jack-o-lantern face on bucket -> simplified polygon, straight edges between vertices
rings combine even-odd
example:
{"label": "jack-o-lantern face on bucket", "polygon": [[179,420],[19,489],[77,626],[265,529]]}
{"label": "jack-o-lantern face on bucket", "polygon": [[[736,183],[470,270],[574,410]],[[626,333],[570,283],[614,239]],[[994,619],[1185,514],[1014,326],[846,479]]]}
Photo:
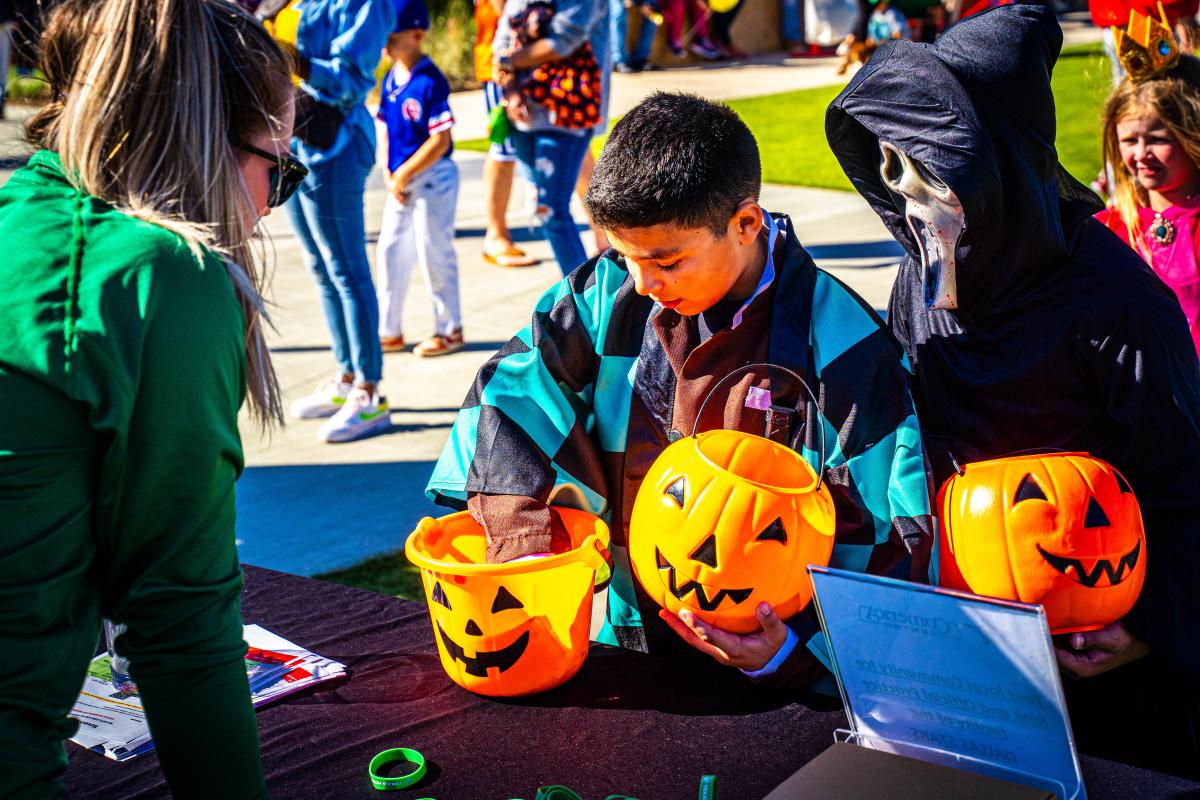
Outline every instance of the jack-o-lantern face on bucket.
{"label": "jack-o-lantern face on bucket", "polygon": [[[590,603],[577,605],[559,614],[566,625],[555,627],[544,613],[534,613],[507,587],[515,583],[522,584],[518,591],[529,588],[524,581],[427,573],[423,578],[426,583],[431,615],[443,668],[463,687],[484,694],[499,694],[488,689],[500,685],[540,683],[547,678],[546,665],[565,669],[573,674],[583,662],[587,649],[572,649],[572,630],[581,627],[586,637],[590,622]],[[590,601],[590,587],[584,586],[584,592]]]}
{"label": "jack-o-lantern face on bucket", "polygon": [[534,561],[486,564],[484,531],[465,512],[438,519],[423,519],[406,544],[409,560],[420,567],[441,665],[455,682],[470,691],[493,696],[521,695],[550,689],[566,681],[579,670],[587,654],[593,594],[597,570],[606,572],[608,532],[603,522],[591,514],[555,508],[573,542],[571,551]]}
{"label": "jack-o-lantern face on bucket", "polygon": [[[522,614],[516,619],[513,627],[486,635],[475,619],[468,616],[460,636],[461,644],[452,637],[440,620],[434,623],[442,647],[452,662],[460,662],[464,674],[485,679],[490,668],[503,673],[516,664],[526,651],[530,640],[530,618]],[[451,613],[455,611],[443,583],[452,583],[454,577],[432,575],[433,585],[429,599]],[[490,616],[494,619],[504,610],[520,610],[525,607],[501,584],[497,589]],[[458,597],[459,603],[475,601],[475,597],[469,589],[466,594]],[[469,644],[474,655],[469,655],[464,644]],[[465,578],[460,580],[464,585],[470,578]],[[435,620],[441,612],[434,612]],[[455,619],[463,618],[461,612]]]}
{"label": "jack-o-lantern face on bucket", "polygon": [[1109,464],[1083,453],[1056,453],[1003,458],[967,465],[962,474],[950,478],[939,491],[940,525],[940,583],[947,587],[1044,606],[1051,631],[1056,634],[1100,628],[1123,617],[1135,604],[1146,574],[1146,545],[1139,505],[1126,479]]}
{"label": "jack-o-lantern face on bucket", "polygon": [[791,448],[751,434],[720,430],[685,438],[664,449],[642,482],[632,511],[629,534],[630,559],[635,576],[650,597],[672,613],[688,608],[697,618],[730,632],[747,633],[759,628],[754,609],[763,601],[770,603],[782,619],[795,614],[811,600],[811,588],[806,571],[807,564],[827,565],[832,552],[835,524],[832,497],[807,462]]}

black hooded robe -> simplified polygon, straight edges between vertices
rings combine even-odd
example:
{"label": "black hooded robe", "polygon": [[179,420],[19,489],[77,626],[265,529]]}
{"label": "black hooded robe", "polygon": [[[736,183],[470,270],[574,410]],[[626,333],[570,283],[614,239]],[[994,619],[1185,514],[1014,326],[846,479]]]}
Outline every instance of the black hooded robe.
{"label": "black hooded robe", "polygon": [[[1182,311],[1172,293],[1120,239],[1091,218],[1100,201],[1061,169],[1054,146],[1055,116],[1049,77],[1063,39],[1054,15],[1041,5],[1010,5],[972,17],[948,31],[935,46],[898,42],[884,44],[831,105],[826,118],[827,139],[846,173],[906,251],[889,305],[889,321],[915,369],[914,397],[938,485],[952,473],[951,457],[964,464],[1025,449],[1050,447],[1088,452],[1113,464],[1127,477],[1140,501],[1147,534],[1147,577],[1140,599],[1124,623],[1153,648],[1150,656],[1091,679],[1064,681],[1079,750],[1194,777],[1200,772],[1200,415],[1200,371]],[[891,194],[879,177],[881,139],[923,163],[954,190],[963,205],[967,225],[956,251],[959,309],[930,311],[923,300],[920,253],[904,217],[904,200]]]}

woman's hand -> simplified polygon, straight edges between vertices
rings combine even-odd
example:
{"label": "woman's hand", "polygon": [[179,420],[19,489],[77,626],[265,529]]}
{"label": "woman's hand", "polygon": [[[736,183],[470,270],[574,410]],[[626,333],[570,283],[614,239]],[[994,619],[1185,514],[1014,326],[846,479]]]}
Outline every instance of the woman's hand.
{"label": "woman's hand", "polygon": [[513,123],[528,123],[530,116],[528,104],[523,94],[516,86],[514,81],[504,88],[504,102],[506,109],[506,114]]}
{"label": "woman's hand", "polygon": [[1123,624],[1118,621],[1098,630],[1071,634],[1067,636],[1068,648],[1055,645],[1055,651],[1059,667],[1072,678],[1088,678],[1127,664],[1144,656],[1150,651],[1149,645],[1131,634]]}
{"label": "woman's hand", "polygon": [[683,609],[676,615],[664,609],[658,615],[687,643],[723,664],[748,671],[754,671],[763,668],[775,655],[787,640],[788,630],[768,603],[764,602],[757,606],[755,614],[761,627],[759,631],[743,635],[728,632],[697,620],[689,610]]}

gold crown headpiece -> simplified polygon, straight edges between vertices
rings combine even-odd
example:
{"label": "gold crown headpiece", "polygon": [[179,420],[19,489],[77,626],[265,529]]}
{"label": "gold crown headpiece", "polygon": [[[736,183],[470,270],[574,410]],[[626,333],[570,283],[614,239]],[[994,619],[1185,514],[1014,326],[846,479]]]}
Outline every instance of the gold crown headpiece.
{"label": "gold crown headpiece", "polygon": [[1114,26],[1117,55],[1131,81],[1141,83],[1175,66],[1179,59],[1179,49],[1161,2],[1157,4],[1162,20],[1158,20],[1131,9],[1127,30],[1123,31]]}

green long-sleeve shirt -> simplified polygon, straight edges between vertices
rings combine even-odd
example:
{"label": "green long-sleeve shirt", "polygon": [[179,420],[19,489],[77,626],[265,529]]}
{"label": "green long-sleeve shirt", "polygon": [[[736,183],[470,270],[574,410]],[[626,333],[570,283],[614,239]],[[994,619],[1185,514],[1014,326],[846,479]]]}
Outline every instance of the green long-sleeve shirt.
{"label": "green long-sleeve shirt", "polygon": [[169,786],[175,797],[246,798],[266,796],[245,670],[239,594],[243,583],[234,543],[234,485],[243,465],[236,415],[244,396],[243,318],[224,264],[212,253],[198,261],[178,235],[127,215],[69,185],[57,155],[43,150],[0,190],[0,581],[0,798],[55,797],[62,791],[54,779],[66,764],[63,742],[78,726],[68,716],[96,645],[101,614],[129,626],[117,644],[130,660]]}

